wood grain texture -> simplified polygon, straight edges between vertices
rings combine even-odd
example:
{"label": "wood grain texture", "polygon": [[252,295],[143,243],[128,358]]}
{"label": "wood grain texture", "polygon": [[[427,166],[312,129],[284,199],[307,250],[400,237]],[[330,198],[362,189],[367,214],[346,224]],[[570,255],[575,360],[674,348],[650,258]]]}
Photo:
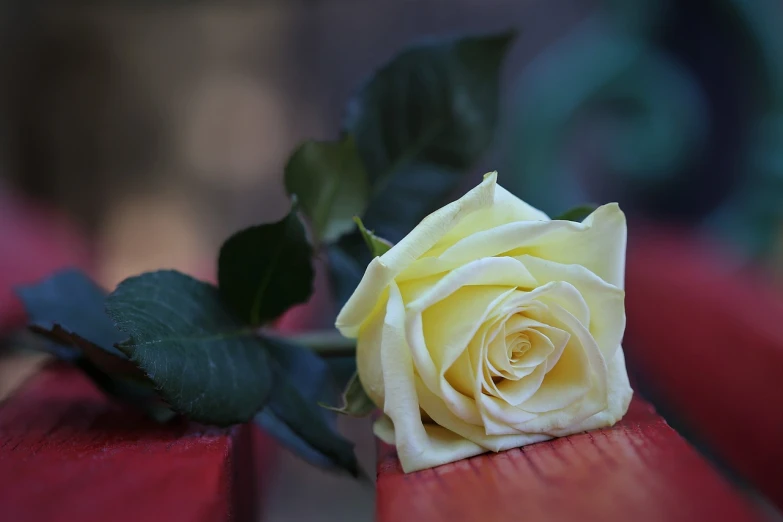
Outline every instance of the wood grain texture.
{"label": "wood grain texture", "polygon": [[688,233],[648,229],[638,231],[629,242],[626,287],[627,324],[625,350],[629,366],[659,405],[721,460],[747,479],[779,507],[783,509],[783,315],[783,296],[757,273],[738,273],[737,266],[726,251],[698,241]]}
{"label": "wood grain texture", "polygon": [[125,521],[166,522],[249,521],[255,519],[254,497],[257,492],[254,482],[256,460],[252,455],[253,434],[249,425],[225,430],[183,423],[162,426],[147,420],[139,413],[110,401],[76,370],[62,363],[48,366],[0,407],[0,519],[18,522],[82,522]]}
{"label": "wood grain texture", "polygon": [[406,475],[402,471],[393,447],[381,444],[379,451],[377,494],[377,522],[398,522],[417,520],[432,522],[517,521],[643,522],[648,521],[687,522],[706,520],[739,522],[763,520],[732,489],[645,401],[635,398],[626,417],[614,427],[537,444],[496,454],[489,454]]}

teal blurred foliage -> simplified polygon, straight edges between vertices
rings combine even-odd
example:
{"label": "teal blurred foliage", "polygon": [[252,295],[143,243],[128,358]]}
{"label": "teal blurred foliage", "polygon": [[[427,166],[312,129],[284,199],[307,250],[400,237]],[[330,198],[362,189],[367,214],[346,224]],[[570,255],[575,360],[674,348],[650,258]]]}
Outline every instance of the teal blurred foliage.
{"label": "teal blurred foliage", "polygon": [[503,183],[513,192],[553,215],[581,202],[618,200],[630,215],[702,227],[733,243],[750,255],[763,255],[773,248],[783,214],[783,37],[783,5],[774,0],[724,0],[703,3],[645,0],[636,2],[604,1],[599,9],[558,42],[543,51],[517,79],[504,150],[506,157]]}

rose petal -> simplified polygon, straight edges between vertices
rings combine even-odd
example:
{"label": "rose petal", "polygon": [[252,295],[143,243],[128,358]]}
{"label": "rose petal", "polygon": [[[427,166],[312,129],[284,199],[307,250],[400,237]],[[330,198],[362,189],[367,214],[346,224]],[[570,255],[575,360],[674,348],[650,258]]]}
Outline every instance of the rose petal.
{"label": "rose petal", "polygon": [[518,380],[506,380],[497,384],[497,388],[501,398],[507,402],[510,406],[518,406],[527,401],[539,391],[544,380],[547,375],[545,364],[534,368],[532,373]]}
{"label": "rose petal", "polygon": [[565,264],[580,264],[607,282],[619,288],[623,288],[626,240],[627,233],[625,217],[617,204],[613,203],[598,208],[581,223],[566,221],[520,221],[503,224],[460,238],[436,257],[429,257],[410,263],[402,277],[406,278],[423,277],[455,268],[477,259],[495,256],[514,256],[529,255]]}
{"label": "rose petal", "polygon": [[540,331],[534,328],[530,328],[527,332],[527,337],[530,343],[530,347],[525,354],[520,357],[518,361],[513,364],[514,370],[525,368],[533,367],[537,366],[546,360],[555,350],[555,345],[550,338]]}
{"label": "rose petal", "polygon": [[533,420],[537,418],[538,414],[523,410],[516,406],[510,404],[503,399],[487,395],[484,395],[479,398],[481,415],[484,422],[485,432],[490,435],[504,435],[522,433],[525,431],[517,428],[517,426]]}
{"label": "rose petal", "polygon": [[[561,328],[571,332],[570,345],[576,341],[583,349],[589,363],[591,383],[587,393],[562,409],[546,411],[547,406],[551,407],[564,401],[555,397],[550,392],[537,399],[541,403],[531,402],[535,396],[518,407],[528,410],[530,404],[534,410],[542,410],[536,418],[516,426],[519,430],[550,433],[581,422],[606,408],[608,403],[607,388],[607,366],[595,342],[585,327],[563,308],[552,304],[554,319],[562,323]],[[564,350],[561,360],[548,375],[556,371],[569,350],[570,346]],[[569,391],[573,387],[567,384],[563,391]],[[547,385],[546,379],[542,385],[543,390]],[[545,399],[550,402],[545,405]]]}
{"label": "rose petal", "polygon": [[539,282],[562,281],[569,283],[579,290],[587,306],[592,312],[589,323],[584,323],[589,329],[599,346],[602,353],[607,360],[611,358],[620,345],[624,333],[626,320],[624,304],[625,294],[623,290],[604,281],[581,265],[566,265],[525,255],[518,258],[521,262],[525,264],[533,275]]}
{"label": "rose petal", "polygon": [[510,193],[500,185],[496,185],[492,205],[480,209],[467,216],[451,229],[438,244],[441,252],[445,250],[444,246],[451,245],[464,238],[489,229],[502,225],[515,222],[544,221],[550,221],[549,217],[543,212],[533,207]]}
{"label": "rose petal", "polygon": [[416,312],[421,311],[446,298],[463,287],[470,286],[500,286],[522,288],[533,288],[539,285],[530,274],[524,264],[513,258],[486,258],[474,261],[455,269],[439,279],[432,287],[406,306],[409,311]]}
{"label": "rose petal", "polygon": [[596,429],[613,425],[623,417],[627,411],[632,397],[633,391],[630,386],[626,368],[623,350],[619,348],[607,365],[607,404],[606,408],[582,421],[558,430],[552,430],[551,433],[556,436],[564,436],[584,431]]}
{"label": "rose petal", "polygon": [[369,317],[363,324],[360,330],[356,349],[357,368],[362,384],[368,395],[379,408],[383,409],[384,399],[384,384],[381,355],[381,348],[383,340],[383,331],[388,299],[388,292],[378,303]]}
{"label": "rose petal", "polygon": [[[422,312],[415,309],[408,309],[405,325],[408,345],[418,374],[429,389],[442,396],[443,400],[454,413],[467,422],[480,423],[480,418],[473,398],[465,395],[456,390],[445,377],[446,372],[462,353],[466,351],[468,344],[491,311],[516,290],[513,288],[485,286],[466,286]],[[458,379],[473,381],[472,375],[463,374]],[[459,367],[464,372],[464,366]]]}
{"label": "rose petal", "polygon": [[389,433],[388,425],[382,422],[376,423],[376,433],[395,443],[403,470],[409,472],[442,464],[484,452],[484,448],[442,428],[431,426],[426,429],[422,422],[414,377],[413,362],[406,344],[404,328],[405,315],[403,302],[397,285],[392,283],[389,290],[389,295],[384,322],[381,349],[381,362],[384,381],[389,388],[385,390],[384,411],[394,426],[393,434]]}
{"label": "rose petal", "polygon": [[524,404],[516,403],[523,409],[530,412],[539,413],[562,409],[566,407],[585,395],[592,386],[592,371],[585,350],[577,339],[577,336],[572,336],[559,361],[550,372],[546,373],[546,367],[542,365],[541,370],[545,375],[540,386]]}
{"label": "rose petal", "polygon": [[[416,388],[418,393],[421,407],[437,424],[491,451],[499,451],[552,438],[546,434],[535,434],[521,433],[501,436],[487,435],[485,428],[464,422],[452,413],[437,396],[430,391],[418,378]],[[399,429],[395,429],[396,433],[401,433]]]}
{"label": "rose petal", "polygon": [[515,292],[509,299],[504,302],[504,307],[501,312],[507,314],[522,312],[536,320],[548,324],[549,312],[546,305],[554,303],[564,308],[580,322],[585,325],[590,325],[590,309],[578,289],[568,282],[562,281],[555,281],[543,285],[529,292],[523,291]]}
{"label": "rose petal", "polygon": [[353,338],[357,336],[361,324],[367,317],[384,290],[396,276],[431,248],[450,230],[466,216],[479,209],[491,206],[494,200],[497,172],[486,175],[482,183],[458,200],[445,206],[429,215],[404,238],[379,258],[375,258],[369,265],[356,290],[340,312],[336,320],[336,326],[343,335]]}

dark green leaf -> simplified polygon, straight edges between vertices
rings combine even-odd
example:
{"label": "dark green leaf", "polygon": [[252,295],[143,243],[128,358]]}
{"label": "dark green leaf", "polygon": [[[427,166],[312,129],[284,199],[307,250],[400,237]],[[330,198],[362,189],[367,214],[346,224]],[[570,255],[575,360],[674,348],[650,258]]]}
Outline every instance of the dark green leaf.
{"label": "dark green leaf", "polygon": [[352,216],[364,214],[369,194],[367,175],[358,153],[353,136],[347,135],[339,142],[319,142],[309,141],[300,146],[291,156],[285,169],[285,185],[289,194],[296,195],[304,213],[310,219],[315,235],[319,240],[332,241],[352,228]]}
{"label": "dark green leaf", "polygon": [[[369,79],[350,103],[343,130],[355,136],[359,152],[371,181],[371,198],[363,221],[379,236],[397,243],[426,216],[443,204],[467,169],[471,168],[486,152],[491,144],[498,118],[499,79],[502,62],[514,36],[511,32],[498,35],[457,39],[415,47],[401,53]],[[343,304],[354,290],[372,257],[364,247],[361,231],[356,230],[340,238],[337,245],[329,247],[330,276],[338,304]]]}
{"label": "dark green leaf", "polygon": [[118,357],[127,358],[113,346],[125,338],[115,327],[104,311],[106,296],[105,292],[83,273],[74,269],[68,269],[56,273],[39,283],[18,288],[16,292],[22,301],[30,319],[30,326],[40,333],[50,332],[55,341],[68,345],[76,344],[68,337],[77,331],[80,338]]}
{"label": "dark green leaf", "polygon": [[76,270],[69,269],[57,273],[40,283],[19,288],[17,292],[24,304],[31,322],[30,329],[55,343],[44,348],[59,358],[68,360],[83,371],[99,387],[105,392],[140,408],[153,418],[162,422],[171,419],[174,414],[157,396],[154,386],[126,355],[113,346],[126,338],[115,326],[105,311],[106,293],[84,274]]}
{"label": "dark green leaf", "polygon": [[330,469],[343,469],[355,476],[359,474],[358,462],[353,452],[353,444],[342,436],[336,429],[336,420],[333,413],[318,406],[318,401],[333,401],[336,393],[332,377],[328,367],[324,361],[306,348],[276,339],[267,339],[275,373],[275,384],[268,404],[255,420],[263,429],[275,437],[284,445],[309,462]]}
{"label": "dark green leaf", "polygon": [[221,247],[218,265],[218,277],[220,293],[224,300],[242,320],[253,325],[259,325],[277,317],[294,305],[307,301],[312,292],[314,273],[312,262],[312,248],[307,239],[304,227],[296,214],[295,204],[288,215],[278,222],[250,227],[231,236]]}
{"label": "dark green leaf", "polygon": [[372,231],[367,230],[362,221],[359,217],[354,217],[354,220],[371,254],[376,257],[382,255],[394,246],[388,241],[375,235]]}
{"label": "dark green leaf", "polygon": [[342,405],[339,407],[334,407],[323,404],[320,404],[324,407],[335,412],[356,417],[363,417],[369,414],[377,408],[367,394],[361,383],[358,373],[355,373],[348,383],[342,395]]}
{"label": "dark green leaf", "polygon": [[597,209],[597,205],[591,204],[584,204],[570,209],[553,219],[556,220],[564,220],[578,222],[582,221],[593,212]]}
{"label": "dark green leaf", "polygon": [[77,354],[85,357],[103,371],[113,374],[123,374],[139,377],[143,377],[141,373],[114,345],[126,338],[114,325],[105,312],[106,293],[84,274],[76,269],[68,269],[56,273],[48,278],[37,284],[17,288],[16,292],[22,301],[29,317],[29,326],[31,330],[59,344],[75,349]]}
{"label": "dark green leaf", "polygon": [[364,221],[382,236],[397,241],[423,218],[442,203],[444,198],[455,186],[460,176],[486,152],[492,140],[498,119],[499,75],[504,56],[513,38],[512,32],[497,35],[465,38],[415,47],[404,51],[376,73],[358,93],[349,106],[344,129],[356,137],[359,153],[371,178],[373,198]]}
{"label": "dark green leaf", "polygon": [[174,410],[200,422],[219,425],[227,425],[249,421],[266,403],[272,385],[272,375],[265,343],[250,329],[226,309],[216,288],[175,271],[159,271],[125,279],[107,299],[106,310],[120,330],[130,335],[130,339],[119,345],[155,384],[161,395]]}

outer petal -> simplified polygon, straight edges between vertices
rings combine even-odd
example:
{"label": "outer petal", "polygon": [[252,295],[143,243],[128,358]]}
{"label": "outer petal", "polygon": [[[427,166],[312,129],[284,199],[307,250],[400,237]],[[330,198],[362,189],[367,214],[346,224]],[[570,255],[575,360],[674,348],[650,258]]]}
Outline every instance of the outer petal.
{"label": "outer petal", "polygon": [[629,383],[622,347],[616,351],[607,366],[607,396],[608,404],[605,409],[574,425],[560,430],[552,430],[551,434],[558,437],[589,430],[612,426],[624,416],[628,409],[633,393]]}
{"label": "outer petal", "polygon": [[376,424],[375,431],[384,441],[395,443],[404,472],[408,472],[431,467],[483,453],[486,449],[440,426],[425,425],[422,423],[413,364],[405,338],[405,312],[400,293],[395,283],[391,283],[389,297],[383,328],[381,347],[381,360],[385,390],[384,412],[393,425],[393,433],[387,422],[382,419]]}
{"label": "outer petal", "polygon": [[626,224],[624,215],[615,202],[599,208],[581,223],[565,221],[519,221],[507,223],[464,236],[434,257],[417,260],[402,274],[401,278],[423,277],[454,268],[476,259],[495,256],[521,256],[527,254],[558,263],[582,265],[605,281],[619,288],[623,288],[626,241]]}
{"label": "outer petal", "polygon": [[[469,343],[490,313],[516,289],[512,287],[469,286],[461,288],[452,298],[441,301],[422,312],[415,309],[406,311],[406,332],[408,344],[418,375],[432,393],[437,394],[454,413],[467,422],[480,424],[480,417],[477,410],[474,398],[461,393],[445,378],[445,374],[466,350]],[[469,370],[471,365],[461,365],[457,368],[464,373],[458,381],[472,380],[470,376],[465,376],[464,372]]]}
{"label": "outer petal", "polygon": [[381,351],[383,336],[383,331],[388,299],[387,293],[382,298],[361,328],[359,333],[356,352],[357,368],[362,383],[368,395],[379,408],[383,408],[384,402],[384,384],[381,360]]}
{"label": "outer petal", "polygon": [[627,226],[625,216],[616,202],[600,206],[582,222],[586,231],[571,238],[565,242],[554,242],[543,244],[534,255],[547,260],[568,264],[582,265],[605,281],[619,288],[624,289],[624,281],[627,233]]}
{"label": "outer petal", "polygon": [[452,244],[461,239],[482,231],[502,225],[514,222],[541,221],[549,221],[550,219],[545,213],[533,207],[510,193],[501,186],[497,184],[492,205],[478,210],[459,222],[443,239],[438,246],[443,247]]}
{"label": "outer petal", "polygon": [[[438,397],[433,394],[418,379],[416,388],[419,394],[421,407],[437,424],[471,441],[488,450],[496,452],[537,442],[551,438],[551,435],[544,433],[520,433],[505,435],[487,435],[485,428],[467,423],[460,419],[451,412]],[[399,443],[400,432],[395,424],[395,431]]]}
{"label": "outer petal", "polygon": [[428,216],[405,237],[382,256],[372,260],[356,290],[338,315],[336,322],[337,329],[347,337],[356,337],[360,326],[367,317],[383,291],[396,276],[435,245],[440,240],[458,223],[468,215],[480,209],[492,206],[495,195],[497,172],[485,175],[483,182],[460,199],[441,208]]}
{"label": "outer petal", "polygon": [[419,312],[439,301],[443,300],[465,286],[488,286],[495,287],[500,286],[522,288],[535,288],[539,285],[522,262],[512,258],[485,258],[471,262],[456,269],[444,276],[426,292],[414,301],[407,304],[407,310]]}

